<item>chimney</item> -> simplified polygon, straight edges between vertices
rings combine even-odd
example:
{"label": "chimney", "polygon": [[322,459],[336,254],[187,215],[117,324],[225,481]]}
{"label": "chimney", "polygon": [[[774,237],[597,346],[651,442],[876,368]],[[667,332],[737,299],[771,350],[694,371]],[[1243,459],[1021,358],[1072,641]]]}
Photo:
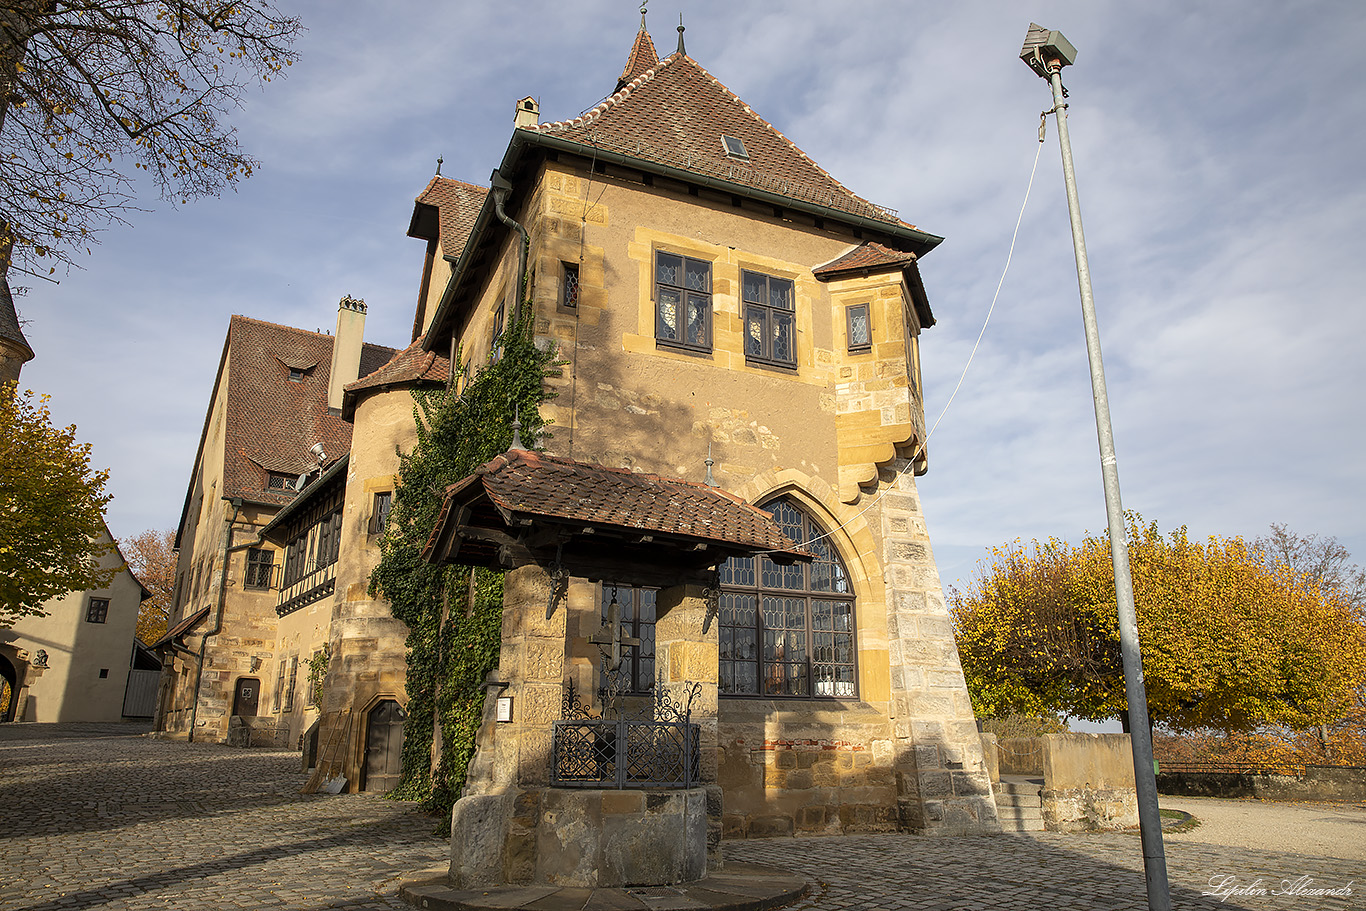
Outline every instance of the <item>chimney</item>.
{"label": "chimney", "polygon": [[330,413],[340,413],[345,385],[358,379],[363,342],[366,306],[363,300],[353,298],[348,295],[340,299],[336,331],[333,341],[333,348],[328,390],[328,407]]}
{"label": "chimney", "polygon": [[539,103],[529,95],[518,102],[514,121],[515,127],[524,128],[536,127],[539,123]]}

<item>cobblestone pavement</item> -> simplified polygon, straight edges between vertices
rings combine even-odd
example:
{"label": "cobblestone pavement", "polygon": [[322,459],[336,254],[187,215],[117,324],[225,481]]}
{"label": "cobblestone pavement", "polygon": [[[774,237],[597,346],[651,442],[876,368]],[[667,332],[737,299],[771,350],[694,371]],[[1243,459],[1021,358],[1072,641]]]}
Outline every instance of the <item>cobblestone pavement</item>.
{"label": "cobblestone pavement", "polygon": [[[325,909],[409,911],[397,897],[397,880],[446,862],[447,843],[432,834],[435,823],[408,804],[362,795],[302,796],[298,754],[146,740],[117,725],[0,725],[0,911],[58,911],[62,909]],[[1051,834],[936,839],[902,835],[726,842],[728,858],[793,868],[816,882],[815,889],[792,911],[990,909],[1145,909],[1142,864],[1137,835],[1067,836]],[[1195,843],[1170,835],[1166,848],[1176,908],[1319,909],[1366,908],[1366,862],[1314,853]],[[1203,895],[1213,880],[1267,894]],[[1304,890],[1348,887],[1352,895],[1324,896]],[[1366,808],[1358,816],[1366,837]]]}
{"label": "cobblestone pavement", "polygon": [[306,777],[299,770],[299,754],[151,740],[129,735],[119,725],[0,725],[0,908],[4,911],[58,911],[62,909],[287,909],[412,910],[397,898],[397,878],[447,860],[447,841],[433,835],[435,821],[414,811],[414,805],[365,795],[305,796],[298,793]]}

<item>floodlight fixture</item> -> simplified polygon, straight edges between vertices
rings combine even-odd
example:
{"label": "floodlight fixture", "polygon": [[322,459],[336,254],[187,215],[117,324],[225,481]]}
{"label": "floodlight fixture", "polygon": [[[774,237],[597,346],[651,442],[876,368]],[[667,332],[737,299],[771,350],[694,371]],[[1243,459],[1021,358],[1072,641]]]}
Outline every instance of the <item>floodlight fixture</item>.
{"label": "floodlight fixture", "polygon": [[1035,23],[1031,23],[1019,57],[1037,74],[1046,80],[1050,79],[1049,66],[1054,65],[1060,67],[1075,64],[1076,50],[1060,31],[1046,29]]}

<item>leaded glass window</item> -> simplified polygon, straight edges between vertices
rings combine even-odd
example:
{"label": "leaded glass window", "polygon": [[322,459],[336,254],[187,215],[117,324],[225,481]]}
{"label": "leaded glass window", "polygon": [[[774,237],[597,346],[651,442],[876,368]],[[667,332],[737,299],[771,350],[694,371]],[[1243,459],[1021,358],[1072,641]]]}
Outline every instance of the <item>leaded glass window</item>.
{"label": "leaded glass window", "polygon": [[809,697],[857,697],[857,686],[854,629],[854,595],[849,576],[833,546],[818,525],[786,497],[765,506],[791,540],[817,556],[811,563],[782,566],[765,557],[732,558],[722,565],[719,619],[720,689],[722,694]]}
{"label": "leaded glass window", "polygon": [[742,270],[742,297],[745,319],[744,339],[746,359],[795,367],[795,317],[794,286],[793,281]]}
{"label": "leaded glass window", "polygon": [[849,306],[846,310],[848,337],[848,349],[852,352],[868,351],[871,347],[871,324],[869,314],[869,307],[866,303]]}
{"label": "leaded glass window", "polygon": [[669,345],[710,351],[711,345],[711,302],[712,284],[710,263],[660,251],[656,256],[655,298],[656,302],[656,339]]}
{"label": "leaded glass window", "polygon": [[618,600],[623,635],[639,639],[641,644],[625,650],[621,670],[626,680],[624,693],[646,693],[652,691],[655,673],[655,628],[657,591],[653,589],[616,585],[604,583],[601,589],[601,612],[603,623],[607,622],[612,597]]}

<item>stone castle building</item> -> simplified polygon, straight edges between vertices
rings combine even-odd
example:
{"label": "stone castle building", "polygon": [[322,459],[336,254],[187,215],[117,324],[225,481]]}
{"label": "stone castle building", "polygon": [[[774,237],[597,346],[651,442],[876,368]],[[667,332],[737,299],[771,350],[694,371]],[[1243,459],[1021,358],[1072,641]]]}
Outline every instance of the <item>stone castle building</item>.
{"label": "stone castle building", "polygon": [[[447,382],[454,349],[476,365],[498,356],[498,339],[525,275],[538,344],[555,345],[564,363],[544,411],[553,431],[538,446],[554,457],[700,482],[708,474],[720,488],[764,509],[816,560],[782,568],[761,555],[722,563],[715,654],[718,692],[716,771],[726,837],[875,831],[982,832],[998,830],[993,797],[915,482],[928,468],[919,355],[921,333],[935,324],[919,263],[942,240],[849,191],[686,54],[683,45],[661,61],[643,24],[612,96],[573,120],[542,123],[533,98],[518,101],[510,141],[487,189],[437,175],[418,196],[408,234],[427,242],[410,345],[382,365],[374,347],[324,414],[310,398],[297,428],[285,384],[325,383],[343,340],[270,326],[273,342],[246,368],[237,367],[235,333],[267,334],[264,325],[235,316],[181,525],[183,590],[165,644],[179,655],[163,689],[163,728],[218,740],[243,729],[274,742],[296,743],[320,717],[318,752],[334,754],[351,788],[385,788],[394,774],[382,758],[402,733],[404,628],[367,589],[402,450],[415,442],[411,388]],[[639,644],[627,658],[634,687],[648,691],[654,676],[655,589],[629,582],[569,580],[565,654],[591,654],[587,638],[614,597]],[[267,413],[234,413],[230,396],[244,369],[255,383],[268,368],[276,372]],[[248,451],[225,437],[258,418],[286,429]],[[555,671],[581,694],[599,687],[591,659]],[[315,653],[327,662],[321,695],[304,693],[304,667]],[[231,723],[245,681],[259,693],[248,720]],[[271,487],[273,477],[312,472],[302,492]],[[307,454],[320,441],[326,458]]]}

